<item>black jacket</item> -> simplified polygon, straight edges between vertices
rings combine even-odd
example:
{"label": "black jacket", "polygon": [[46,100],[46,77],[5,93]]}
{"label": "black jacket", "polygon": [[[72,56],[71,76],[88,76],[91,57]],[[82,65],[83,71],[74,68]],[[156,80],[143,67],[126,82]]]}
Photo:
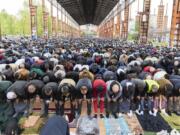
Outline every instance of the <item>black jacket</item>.
{"label": "black jacket", "polygon": [[12,85],[12,82],[8,81],[0,81],[0,103],[6,101],[6,92],[8,88]]}
{"label": "black jacket", "polygon": [[87,91],[86,97],[87,99],[91,99],[92,97],[92,85],[91,80],[87,78],[82,78],[84,79],[80,79],[77,84],[76,86],[77,94],[77,98],[81,99],[82,97],[83,99],[83,93],[82,95],[80,89],[82,86],[86,86],[88,89],[88,93]]}
{"label": "black jacket", "polygon": [[72,79],[77,83],[79,79],[79,73],[75,71],[70,71],[69,73],[68,71],[65,78]]}
{"label": "black jacket", "polygon": [[17,97],[17,98],[26,99],[27,99],[26,86],[28,82],[26,81],[18,81],[14,82],[7,90],[7,92],[8,92],[12,91],[16,93]]}
{"label": "black jacket", "polygon": [[124,80],[121,82],[122,90],[123,88],[122,97],[125,98],[132,99],[134,95],[135,89],[135,85],[132,81],[128,80]]}
{"label": "black jacket", "polygon": [[173,96],[180,96],[180,90],[179,92],[180,86],[180,79],[170,79],[170,81],[173,85],[174,87],[173,92]]}
{"label": "black jacket", "polygon": [[[40,97],[45,100],[50,100],[50,98],[54,98],[53,99],[55,98],[55,94],[58,92],[56,92],[58,89],[58,83],[54,82],[50,82],[46,84],[42,89]],[[48,97],[45,93],[45,89],[48,87],[50,87],[52,90],[52,94],[49,96]]]}
{"label": "black jacket", "polygon": [[54,72],[50,71],[46,73],[45,74],[44,76],[43,74],[42,81],[43,79],[43,78],[47,76],[48,78],[49,76],[49,81],[44,83],[53,82],[59,82],[57,81],[58,79],[57,80],[54,74]]}
{"label": "black jacket", "polygon": [[[73,79],[63,79],[60,84],[57,91],[56,90],[57,93],[55,95],[55,99],[58,100],[65,101],[67,99],[71,101],[72,101],[76,98],[77,94],[77,92],[75,88],[75,81]],[[63,94],[63,89],[66,88],[69,94],[70,95],[66,96]],[[71,80],[74,82],[74,86],[72,83],[71,85]]]}
{"label": "black jacket", "polygon": [[[39,95],[41,91],[44,86],[44,82],[40,80],[30,80],[27,84],[26,86],[27,98],[32,98],[36,95]],[[35,93],[31,94],[27,92],[29,91],[27,89],[29,85],[30,85],[33,84],[36,88],[36,89]]]}

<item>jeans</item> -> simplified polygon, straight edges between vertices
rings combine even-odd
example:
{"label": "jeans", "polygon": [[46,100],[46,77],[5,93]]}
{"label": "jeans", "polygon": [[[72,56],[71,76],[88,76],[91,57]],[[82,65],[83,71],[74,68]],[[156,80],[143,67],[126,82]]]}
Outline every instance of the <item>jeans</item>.
{"label": "jeans", "polygon": [[153,99],[151,98],[146,99],[142,98],[141,97],[140,106],[139,107],[140,111],[146,111],[144,110],[152,111],[153,109]]}

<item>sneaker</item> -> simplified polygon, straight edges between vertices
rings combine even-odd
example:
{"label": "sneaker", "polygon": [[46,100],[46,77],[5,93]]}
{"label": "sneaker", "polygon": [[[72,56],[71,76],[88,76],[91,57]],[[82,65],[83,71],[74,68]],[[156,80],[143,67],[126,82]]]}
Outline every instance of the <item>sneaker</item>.
{"label": "sneaker", "polygon": [[128,115],[130,117],[134,116],[133,115],[133,113],[130,109],[130,113],[129,111]]}
{"label": "sneaker", "polygon": [[109,118],[109,113],[107,113],[106,116],[106,118]]}
{"label": "sneaker", "polygon": [[139,115],[141,115],[138,109],[137,111],[136,109],[135,113]]}
{"label": "sneaker", "polygon": [[165,116],[169,116],[166,112],[164,108],[162,111],[161,109],[161,113],[165,115]]}
{"label": "sneaker", "polygon": [[176,112],[174,113],[178,116],[180,116],[180,112]]}
{"label": "sneaker", "polygon": [[76,128],[78,120],[78,118],[75,118],[73,121],[68,124],[70,128]]}
{"label": "sneaker", "polygon": [[170,134],[171,135],[180,135],[179,131],[175,129],[173,129]]}
{"label": "sneaker", "polygon": [[120,114],[117,116],[122,117],[122,113],[118,113]]}
{"label": "sneaker", "polygon": [[159,111],[155,110],[154,111],[153,116],[156,117],[157,116],[157,112]]}
{"label": "sneaker", "polygon": [[149,115],[153,115],[153,112],[151,111],[149,111]]}
{"label": "sneaker", "polygon": [[159,132],[157,132],[157,135],[169,135],[167,131],[166,130],[162,130]]}
{"label": "sneaker", "polygon": [[97,114],[96,114],[92,117],[97,118]]}
{"label": "sneaker", "polygon": [[117,119],[118,117],[116,113],[113,113],[114,118]]}
{"label": "sneaker", "polygon": [[140,115],[144,115],[144,111],[140,111]]}
{"label": "sneaker", "polygon": [[104,115],[102,114],[100,114],[100,118],[104,118]]}
{"label": "sneaker", "polygon": [[67,115],[65,115],[63,116],[66,121],[69,122],[69,119]]}

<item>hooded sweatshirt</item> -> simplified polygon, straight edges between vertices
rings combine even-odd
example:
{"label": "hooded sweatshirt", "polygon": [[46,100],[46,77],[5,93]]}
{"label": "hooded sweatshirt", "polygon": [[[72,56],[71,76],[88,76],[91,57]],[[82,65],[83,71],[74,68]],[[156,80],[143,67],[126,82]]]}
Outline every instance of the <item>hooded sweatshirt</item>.
{"label": "hooded sweatshirt", "polygon": [[89,99],[93,98],[92,97],[92,85],[91,80],[87,78],[82,78],[84,79],[80,79],[77,84],[76,86],[77,94],[77,98],[83,98],[83,93],[82,95],[80,89],[82,86],[86,86],[88,90],[87,95],[86,93],[86,98]]}
{"label": "hooded sweatshirt", "polygon": [[100,95],[102,97],[105,95],[106,91],[106,83],[101,79],[96,79],[93,83],[93,97],[97,97],[95,96]]}

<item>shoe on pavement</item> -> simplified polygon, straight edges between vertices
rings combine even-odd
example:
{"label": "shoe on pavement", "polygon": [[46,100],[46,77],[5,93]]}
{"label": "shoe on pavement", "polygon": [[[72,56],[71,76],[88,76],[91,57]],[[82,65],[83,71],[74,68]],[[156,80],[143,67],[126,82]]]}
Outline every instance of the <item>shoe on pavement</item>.
{"label": "shoe on pavement", "polygon": [[100,114],[100,118],[104,118],[104,115],[102,114]]}

